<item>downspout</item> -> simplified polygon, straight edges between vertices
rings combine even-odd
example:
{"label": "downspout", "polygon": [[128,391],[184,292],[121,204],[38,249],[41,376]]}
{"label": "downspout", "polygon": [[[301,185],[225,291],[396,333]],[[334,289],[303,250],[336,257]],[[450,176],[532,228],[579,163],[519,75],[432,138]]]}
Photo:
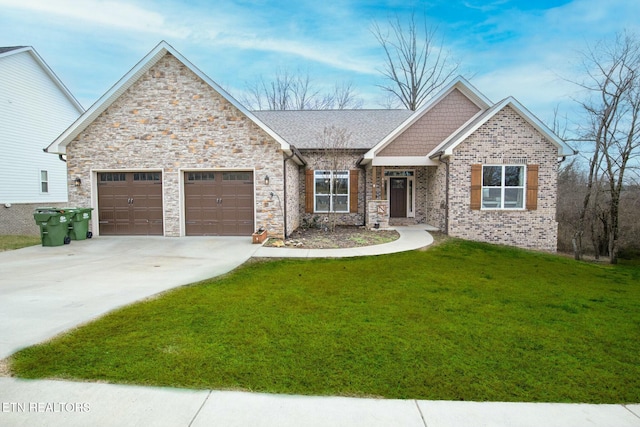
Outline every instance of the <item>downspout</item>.
{"label": "downspout", "polygon": [[368,213],[367,194],[367,176],[366,165],[363,165],[359,162],[363,159],[361,158],[357,163],[357,167],[363,170],[364,182],[364,203],[363,210],[364,208],[363,222],[362,226],[366,227],[366,222]]}
{"label": "downspout", "polygon": [[450,168],[449,161],[445,161],[442,159],[444,152],[440,151],[442,152],[437,153],[439,162],[444,163],[446,168],[445,199],[445,234],[449,235],[448,234],[449,220],[449,182]]}
{"label": "downspout", "polygon": [[291,154],[283,158],[283,186],[284,184],[283,192],[284,196],[283,215],[283,230],[284,238],[287,239],[287,179],[286,162],[296,156],[297,156],[303,164],[306,164],[302,158],[298,150],[294,146],[290,146],[291,150]]}

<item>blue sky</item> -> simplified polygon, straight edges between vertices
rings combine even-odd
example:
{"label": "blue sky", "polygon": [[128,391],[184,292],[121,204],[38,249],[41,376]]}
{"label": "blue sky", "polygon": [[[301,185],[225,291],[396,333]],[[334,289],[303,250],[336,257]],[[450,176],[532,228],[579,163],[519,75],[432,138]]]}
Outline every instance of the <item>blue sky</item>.
{"label": "blue sky", "polygon": [[428,1],[310,0],[283,1],[267,0],[0,0],[0,46],[32,45],[86,108],[94,102],[161,40],[165,40],[238,99],[248,84],[261,77],[269,81],[279,68],[308,73],[316,86],[332,86],[338,82],[352,82],[367,108],[380,108],[384,95],[377,85],[382,83],[383,52],[370,30],[374,21],[384,25],[390,17],[407,18],[414,9],[419,16],[425,15],[430,26],[437,26],[447,52],[460,63],[460,72],[491,100],[496,102],[510,95],[514,96],[542,120],[549,123],[558,104],[561,112],[572,110],[571,97],[579,96],[575,87],[566,81],[577,79],[579,52],[600,39],[611,37],[625,29],[639,34],[640,1],[636,0],[432,0]]}

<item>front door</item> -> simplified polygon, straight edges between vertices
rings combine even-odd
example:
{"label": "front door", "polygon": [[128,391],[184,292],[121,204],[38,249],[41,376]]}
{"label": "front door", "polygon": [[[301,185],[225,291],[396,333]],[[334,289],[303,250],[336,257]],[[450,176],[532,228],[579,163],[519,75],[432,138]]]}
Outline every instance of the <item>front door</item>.
{"label": "front door", "polygon": [[407,178],[390,178],[390,217],[395,218],[405,218],[407,215]]}

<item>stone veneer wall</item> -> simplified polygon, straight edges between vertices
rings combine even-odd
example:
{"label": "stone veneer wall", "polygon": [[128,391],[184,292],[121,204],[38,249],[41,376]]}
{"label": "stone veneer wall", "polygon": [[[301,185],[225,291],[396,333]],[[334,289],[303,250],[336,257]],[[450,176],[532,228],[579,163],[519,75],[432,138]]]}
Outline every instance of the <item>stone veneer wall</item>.
{"label": "stone veneer wall", "polygon": [[296,229],[300,226],[300,194],[299,190],[300,186],[300,167],[292,160],[288,160],[286,163],[286,180],[287,184],[286,195],[286,212],[287,216],[286,225],[286,236],[288,236]]}
{"label": "stone veneer wall", "polygon": [[[557,245],[556,201],[557,193],[557,159],[558,149],[531,126],[510,107],[505,107],[456,148],[450,159],[450,204],[449,235],[467,239],[515,246],[525,248],[555,252]],[[536,210],[500,211],[470,210],[471,164],[523,164],[539,164],[538,202]]]}
{"label": "stone veneer wall", "polygon": [[[162,58],[76,138],[67,148],[67,163],[70,182],[77,177],[82,179],[81,187],[69,186],[69,204],[96,207],[97,199],[96,171],[112,171],[157,170],[163,173],[164,235],[178,236],[184,233],[184,216],[181,198],[180,177],[184,170],[219,170],[230,169],[254,171],[256,229],[263,225],[273,237],[284,235],[282,210],[277,200],[284,200],[283,181],[283,154],[278,143],[212,88],[171,55],[167,54]],[[264,175],[271,177],[269,187],[264,184]],[[269,197],[272,190],[278,197]],[[97,212],[92,225],[97,224]]]}
{"label": "stone veneer wall", "polygon": [[332,162],[330,153],[314,150],[300,150],[307,164],[306,168],[301,169],[299,176],[300,181],[299,204],[299,209],[301,221],[306,220],[311,222],[315,216],[320,221],[325,221],[327,217],[327,213],[306,213],[305,207],[306,195],[306,181],[305,176],[306,170],[329,170],[333,169],[332,164],[339,164],[339,170],[358,170],[358,213],[341,213],[337,214],[336,225],[356,225],[360,226],[365,225],[366,208],[365,201],[365,172],[355,164],[366,150],[350,150],[338,155],[336,163]]}

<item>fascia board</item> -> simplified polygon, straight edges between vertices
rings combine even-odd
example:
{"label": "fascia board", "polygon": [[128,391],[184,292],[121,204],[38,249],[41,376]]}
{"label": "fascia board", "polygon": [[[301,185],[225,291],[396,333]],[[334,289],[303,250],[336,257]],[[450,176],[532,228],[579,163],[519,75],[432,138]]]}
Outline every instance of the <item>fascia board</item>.
{"label": "fascia board", "polygon": [[[455,148],[499,112],[509,105],[512,108],[531,125],[539,132],[553,143],[558,148],[559,156],[564,156],[574,154],[572,149],[570,153],[565,152],[566,146],[562,140],[557,136],[553,132],[528,110],[513,97],[508,97],[493,107],[491,113],[488,114],[463,133],[456,136],[454,141],[444,150],[443,155],[448,156],[452,155]],[[440,152],[435,148],[430,155]]]}
{"label": "fascia board", "polygon": [[371,166],[400,166],[404,167],[411,166],[437,166],[439,163],[425,156],[378,156],[371,160]]}

